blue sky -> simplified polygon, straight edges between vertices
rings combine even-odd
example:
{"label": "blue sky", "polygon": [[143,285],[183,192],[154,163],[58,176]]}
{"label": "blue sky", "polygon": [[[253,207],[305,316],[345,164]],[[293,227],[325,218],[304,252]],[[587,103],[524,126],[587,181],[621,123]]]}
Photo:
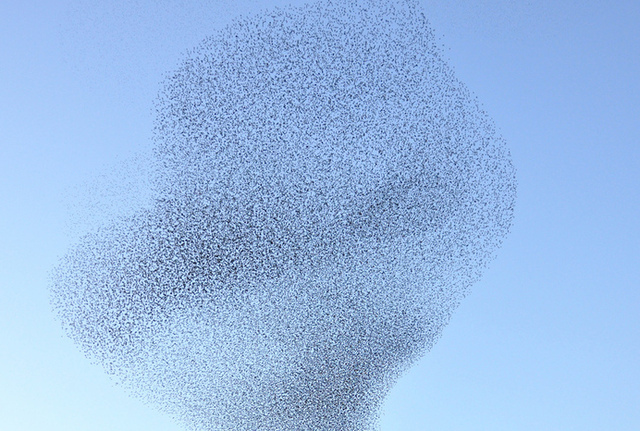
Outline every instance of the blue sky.
{"label": "blue sky", "polygon": [[[515,224],[498,257],[462,304],[436,347],[408,372],[389,395],[381,425],[382,431],[470,430],[640,430],[640,240],[640,44],[640,2],[618,1],[614,6],[595,1],[513,2],[504,0],[462,1],[423,1],[424,8],[459,78],[475,93],[508,142],[518,173],[519,188]],[[109,212],[87,214],[72,202],[104,192],[86,185],[120,160],[149,149],[152,120],[152,101],[163,75],[180,62],[180,55],[235,15],[291,2],[172,0],[106,1],[68,0],[24,3],[6,0],[0,4],[0,410],[1,430],[180,430],[170,418],[126,395],[64,337],[49,311],[46,275],[73,238],[68,232],[68,220],[95,221]]]}

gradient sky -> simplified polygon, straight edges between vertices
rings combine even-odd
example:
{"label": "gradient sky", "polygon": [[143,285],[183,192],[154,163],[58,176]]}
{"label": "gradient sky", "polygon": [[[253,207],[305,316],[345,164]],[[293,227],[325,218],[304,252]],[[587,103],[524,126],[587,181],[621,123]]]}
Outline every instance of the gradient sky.
{"label": "gradient sky", "polygon": [[[514,227],[497,258],[461,306],[435,348],[404,376],[388,397],[381,425],[382,431],[640,430],[640,30],[640,1],[556,1],[516,2],[505,0],[457,1],[423,1],[424,8],[459,78],[475,93],[508,142],[518,171],[519,190]],[[71,242],[69,219],[88,225],[109,213],[110,208],[94,207],[93,213],[74,203],[95,200],[110,192],[90,185],[118,161],[149,149],[152,123],[152,102],[163,75],[179,63],[181,54],[238,14],[301,1],[108,0],[8,1],[0,2],[0,429],[23,431],[181,430],[169,417],[130,397],[85,358],[63,334],[49,310],[46,275]]]}

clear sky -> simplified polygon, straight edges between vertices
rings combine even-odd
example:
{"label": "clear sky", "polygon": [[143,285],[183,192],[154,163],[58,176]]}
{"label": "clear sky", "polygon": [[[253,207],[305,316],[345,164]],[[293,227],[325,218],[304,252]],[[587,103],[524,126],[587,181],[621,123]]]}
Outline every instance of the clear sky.
{"label": "clear sky", "polygon": [[[425,10],[458,75],[477,96],[508,142],[518,171],[519,188],[515,224],[497,259],[459,308],[438,344],[396,385],[386,402],[381,431],[475,430],[640,430],[640,113],[640,2],[628,0],[614,2],[554,0],[519,2],[504,0],[456,1],[423,1]],[[149,148],[152,119],[152,101],[164,73],[177,65],[183,52],[238,14],[290,3],[286,1],[120,0],[98,2],[86,0],[32,1],[3,0],[0,4],[0,429],[25,431],[180,430],[169,418],[123,393],[96,365],[91,365],[63,334],[52,317],[48,303],[47,273],[70,244],[68,220],[90,224],[111,211],[103,207],[92,214],[72,205],[79,199],[100,201],[100,194],[110,192],[88,185],[118,161]]]}

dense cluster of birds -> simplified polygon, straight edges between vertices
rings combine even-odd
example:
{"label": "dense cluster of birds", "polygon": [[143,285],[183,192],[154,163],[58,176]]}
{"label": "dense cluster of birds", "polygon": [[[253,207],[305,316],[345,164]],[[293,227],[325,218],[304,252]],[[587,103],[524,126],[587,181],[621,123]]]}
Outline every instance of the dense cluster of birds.
{"label": "dense cluster of birds", "polygon": [[52,305],[70,338],[133,393],[169,412],[191,430],[272,431],[358,431],[375,429],[381,401],[401,373],[434,344],[454,310],[494,254],[511,225],[516,190],[514,169],[504,142],[479,104],[448,66],[418,4],[410,1],[372,0],[340,1],[323,0],[301,7],[289,7],[241,18],[189,51],[179,68],[167,76],[156,104],[154,198],[152,206],[108,223],[83,237],[53,270]]}

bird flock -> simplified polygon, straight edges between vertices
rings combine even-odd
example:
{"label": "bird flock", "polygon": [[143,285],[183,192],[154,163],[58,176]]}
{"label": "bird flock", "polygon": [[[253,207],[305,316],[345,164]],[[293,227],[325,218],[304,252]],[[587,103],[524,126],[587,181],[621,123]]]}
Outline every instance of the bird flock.
{"label": "bird flock", "polygon": [[515,172],[506,144],[469,90],[453,75],[417,1],[381,0],[322,0],[299,7],[286,7],[239,18],[186,53],[179,67],[167,75],[155,103],[153,204],[130,215],[114,219],[82,237],[52,270],[52,307],[66,332],[92,361],[100,364],[131,393],[169,413],[191,431],[375,431],[380,408],[387,391],[407,368],[434,345],[461,300],[495,254],[511,226],[516,192]]}

